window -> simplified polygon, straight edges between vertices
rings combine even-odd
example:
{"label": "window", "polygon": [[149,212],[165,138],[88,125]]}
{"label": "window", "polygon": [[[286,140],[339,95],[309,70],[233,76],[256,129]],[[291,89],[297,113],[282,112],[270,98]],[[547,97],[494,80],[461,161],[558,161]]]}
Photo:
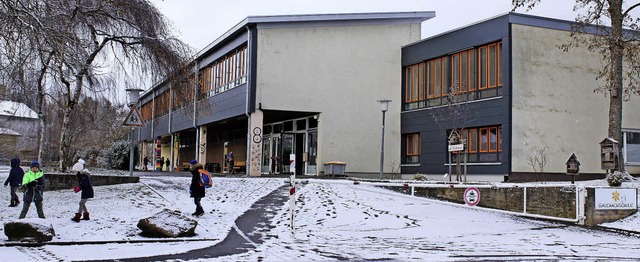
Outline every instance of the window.
{"label": "window", "polygon": [[445,98],[450,92],[456,95],[465,95],[464,101],[494,97],[502,94],[502,90],[498,88],[502,86],[501,62],[502,42],[496,42],[448,55],[431,59],[424,62],[405,67],[405,76],[404,83],[405,93],[404,110],[410,110],[420,108],[438,106],[446,103]]}
{"label": "window", "polygon": [[405,156],[403,159],[403,163],[419,163],[421,151],[421,147],[420,136],[417,132],[413,134],[408,134],[404,135],[406,144],[405,149]]}
{"label": "window", "polygon": [[640,131],[624,131],[624,151],[625,155],[624,156],[625,164],[630,165],[640,165]]}
{"label": "window", "polygon": [[468,162],[493,162],[500,161],[501,145],[501,130],[500,126],[490,126],[486,127],[469,128],[460,130],[459,131],[460,136],[467,141],[464,152],[468,152]]}
{"label": "window", "polygon": [[239,85],[246,83],[247,49],[246,45],[230,52],[212,63],[208,66],[200,70],[198,77],[198,87],[199,92],[198,99],[206,98]]}
{"label": "window", "polygon": [[424,99],[424,87],[425,83],[424,78],[424,70],[425,64],[421,63],[406,68],[406,89],[405,102],[415,102]]}

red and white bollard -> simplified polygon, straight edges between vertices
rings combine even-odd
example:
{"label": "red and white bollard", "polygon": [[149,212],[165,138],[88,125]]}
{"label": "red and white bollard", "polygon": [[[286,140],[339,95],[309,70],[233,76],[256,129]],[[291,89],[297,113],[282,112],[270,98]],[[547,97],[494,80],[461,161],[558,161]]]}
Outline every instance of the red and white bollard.
{"label": "red and white bollard", "polygon": [[293,233],[294,228],[295,208],[295,190],[296,192],[295,185],[295,154],[290,154],[290,172],[291,170],[290,180],[290,226]]}

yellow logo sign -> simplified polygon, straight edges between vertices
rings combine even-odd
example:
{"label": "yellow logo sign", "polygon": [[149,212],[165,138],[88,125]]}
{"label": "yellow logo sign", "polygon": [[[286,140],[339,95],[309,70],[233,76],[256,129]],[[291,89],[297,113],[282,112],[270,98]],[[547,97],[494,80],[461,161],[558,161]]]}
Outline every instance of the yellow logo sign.
{"label": "yellow logo sign", "polygon": [[620,200],[620,193],[617,191],[613,191],[612,194],[612,199],[617,202],[618,201]]}

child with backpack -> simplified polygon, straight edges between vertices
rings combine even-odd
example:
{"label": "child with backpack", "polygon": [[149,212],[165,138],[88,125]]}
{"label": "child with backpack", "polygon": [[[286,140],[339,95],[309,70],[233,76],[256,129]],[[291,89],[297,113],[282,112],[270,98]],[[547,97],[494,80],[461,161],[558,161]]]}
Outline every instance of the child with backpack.
{"label": "child with backpack", "polygon": [[196,211],[192,215],[196,216],[200,216],[204,214],[204,211],[201,205],[201,200],[205,195],[205,186],[201,182],[201,174],[199,170],[203,170],[203,165],[197,162],[197,160],[191,160],[189,164],[190,164],[190,171],[192,175],[192,178],[190,186],[190,197],[194,199],[194,203],[196,206]]}

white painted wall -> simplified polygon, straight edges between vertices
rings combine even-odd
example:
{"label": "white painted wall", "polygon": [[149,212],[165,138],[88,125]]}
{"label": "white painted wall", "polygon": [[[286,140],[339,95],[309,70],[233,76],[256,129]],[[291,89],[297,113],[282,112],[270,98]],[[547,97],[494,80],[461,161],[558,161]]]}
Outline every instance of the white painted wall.
{"label": "white painted wall", "polygon": [[[512,28],[513,63],[512,68],[513,116],[513,137],[512,172],[533,172],[532,167],[527,164],[526,157],[545,145],[549,146],[548,162],[544,172],[566,172],[565,162],[573,152],[581,162],[580,171],[587,173],[605,173],[600,168],[599,143],[607,136],[609,99],[604,94],[592,92],[604,83],[595,77],[602,66],[599,54],[590,52],[584,48],[575,48],[563,53],[559,46],[570,41],[569,32],[514,24]],[[640,128],[640,97],[636,96],[623,105],[623,128]],[[638,168],[629,168],[632,172]]]}
{"label": "white painted wall", "polygon": [[346,172],[379,172],[382,113],[377,99],[393,99],[387,114],[385,136],[385,173],[392,170],[386,163],[400,162],[401,51],[400,46],[420,40],[420,23],[411,25],[407,24],[317,27],[259,28],[258,32],[257,77],[257,99],[256,104],[261,103],[263,109],[321,112],[319,120],[319,147],[318,162],[321,169],[322,163],[335,160],[347,162]]}

